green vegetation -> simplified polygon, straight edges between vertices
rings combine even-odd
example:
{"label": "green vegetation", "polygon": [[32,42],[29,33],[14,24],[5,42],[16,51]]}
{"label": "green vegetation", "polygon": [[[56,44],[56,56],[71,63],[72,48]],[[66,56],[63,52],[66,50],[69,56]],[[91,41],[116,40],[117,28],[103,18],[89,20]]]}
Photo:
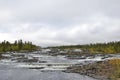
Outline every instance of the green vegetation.
{"label": "green vegetation", "polygon": [[79,48],[85,51],[92,53],[106,53],[104,54],[109,53],[119,53],[120,51],[120,41],[114,41],[116,42],[103,43],[99,43],[84,45],[76,45],[64,46],[52,47],[55,48],[66,49],[70,49]]}
{"label": "green vegetation", "polygon": [[108,73],[111,73],[111,77],[110,75],[111,80],[120,80],[120,59],[112,59],[114,60],[109,60],[108,62],[111,66],[111,71]]}
{"label": "green vegetation", "polygon": [[0,52],[14,51],[19,51],[23,50],[30,51],[38,49],[37,48],[37,46],[32,44],[32,42],[27,41],[29,42],[23,42],[22,40],[18,40],[17,42],[17,40],[13,43],[8,42],[10,41],[5,41],[4,39],[4,41],[0,43]]}

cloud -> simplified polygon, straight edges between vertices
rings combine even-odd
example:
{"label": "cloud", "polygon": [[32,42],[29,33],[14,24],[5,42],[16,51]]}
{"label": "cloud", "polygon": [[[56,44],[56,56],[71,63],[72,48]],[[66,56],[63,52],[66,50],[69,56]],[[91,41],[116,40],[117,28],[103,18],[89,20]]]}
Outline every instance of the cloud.
{"label": "cloud", "polygon": [[5,39],[8,40],[12,41],[16,39],[20,39],[33,41],[36,44],[44,46],[62,45],[79,44],[84,44],[98,42],[104,42],[109,41],[120,40],[119,31],[120,33],[120,10],[119,12],[120,6],[120,0],[83,0],[33,0],[26,0],[14,1],[16,0],[7,1],[1,0],[0,3],[0,36],[3,36],[0,40],[1,41]]}
{"label": "cloud", "polygon": [[[120,20],[118,19],[109,18],[109,17],[102,15],[90,15],[92,16],[88,18],[90,18],[89,21],[83,24],[78,24],[70,26],[62,27],[57,27],[44,24],[35,23],[35,24],[28,23],[26,24],[11,24],[12,28],[9,32],[8,30],[9,33],[3,33],[4,36],[7,36],[7,38],[5,37],[2,38],[7,39],[14,37],[14,38],[11,40],[16,39],[30,40],[37,44],[44,46],[48,46],[63,45],[80,44],[84,44],[98,42],[103,42],[115,40],[119,40],[119,36],[120,28],[119,29],[120,24]],[[41,27],[38,27],[39,26]],[[11,35],[8,35],[9,34]]]}
{"label": "cloud", "polygon": [[10,11],[6,10],[0,10],[0,22],[1,24],[9,21],[10,19],[11,21],[12,16]]}

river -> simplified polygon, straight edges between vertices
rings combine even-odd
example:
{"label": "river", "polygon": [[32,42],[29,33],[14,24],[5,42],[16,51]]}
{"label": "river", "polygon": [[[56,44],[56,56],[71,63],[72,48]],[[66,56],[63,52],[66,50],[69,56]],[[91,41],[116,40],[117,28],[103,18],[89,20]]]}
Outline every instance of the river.
{"label": "river", "polygon": [[0,80],[97,80],[90,77],[74,73],[66,73],[62,71],[67,69],[66,68],[70,66],[75,64],[80,63],[80,60],[76,59],[68,59],[64,56],[52,56],[43,54],[35,53],[9,53],[5,54],[2,54],[3,58],[0,61]]}

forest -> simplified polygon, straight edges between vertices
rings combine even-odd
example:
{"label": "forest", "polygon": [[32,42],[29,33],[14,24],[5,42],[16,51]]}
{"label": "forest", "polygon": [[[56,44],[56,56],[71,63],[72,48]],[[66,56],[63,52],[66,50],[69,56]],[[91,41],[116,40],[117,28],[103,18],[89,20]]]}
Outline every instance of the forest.
{"label": "forest", "polygon": [[105,53],[103,54],[112,53],[120,53],[120,41],[111,41],[113,42],[99,43],[90,44],[82,45],[76,45],[62,46],[58,46],[53,48],[67,49],[70,49],[79,48],[85,51],[92,53]]}
{"label": "forest", "polygon": [[28,41],[27,43],[26,41],[24,42],[21,40],[16,40],[12,43],[11,43],[8,41],[4,40],[3,42],[0,42],[0,52],[14,51],[22,51],[22,50],[26,51],[24,50],[29,51],[36,50],[37,48],[37,46],[33,44],[31,44],[33,43]]}

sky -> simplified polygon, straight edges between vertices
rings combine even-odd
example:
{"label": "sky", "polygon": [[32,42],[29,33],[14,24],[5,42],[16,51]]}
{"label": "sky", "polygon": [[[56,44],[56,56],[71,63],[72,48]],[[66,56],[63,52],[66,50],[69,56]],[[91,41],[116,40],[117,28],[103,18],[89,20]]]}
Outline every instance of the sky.
{"label": "sky", "polygon": [[115,41],[119,41],[120,39],[120,0],[0,0],[0,41],[7,40],[12,42],[16,40],[21,39],[24,41],[31,41],[35,44],[42,46],[50,46],[67,45],[84,44],[95,43],[104,42]]}

